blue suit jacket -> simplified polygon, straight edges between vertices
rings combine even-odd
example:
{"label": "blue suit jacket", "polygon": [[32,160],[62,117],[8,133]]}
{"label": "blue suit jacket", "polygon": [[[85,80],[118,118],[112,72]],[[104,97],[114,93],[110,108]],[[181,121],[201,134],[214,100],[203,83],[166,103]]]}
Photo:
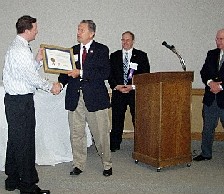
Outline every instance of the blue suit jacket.
{"label": "blue suit jacket", "polygon": [[211,79],[215,81],[222,81],[222,86],[224,89],[224,63],[223,63],[221,68],[218,70],[220,54],[220,49],[216,49],[208,51],[206,59],[204,64],[200,72],[202,80],[205,85],[205,91],[203,99],[203,103],[207,105],[209,107],[216,98],[217,104],[220,108],[224,108],[224,90],[216,94],[210,92],[210,88],[207,84],[207,81]]}
{"label": "blue suit jacket", "polygon": [[[81,88],[86,107],[88,111],[93,112],[98,110],[102,110],[110,107],[110,100],[107,88],[104,81],[108,79],[110,73],[109,52],[108,47],[102,44],[93,41],[89,49],[87,54],[86,59],[83,65],[83,80],[81,81],[80,77],[76,78],[69,77],[67,74],[59,74],[58,81],[63,84],[64,87],[67,83],[67,86],[65,100],[65,109],[68,110],[74,111],[77,107],[80,94],[80,88]],[[74,55],[78,55],[78,60],[76,63],[76,68],[80,70],[80,44],[72,46]]]}

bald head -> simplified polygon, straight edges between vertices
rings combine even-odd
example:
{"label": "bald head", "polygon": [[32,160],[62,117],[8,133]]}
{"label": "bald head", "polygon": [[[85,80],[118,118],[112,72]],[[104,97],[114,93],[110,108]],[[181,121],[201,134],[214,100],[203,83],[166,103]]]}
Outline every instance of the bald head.
{"label": "bald head", "polygon": [[220,31],[219,29],[216,35],[216,42],[217,48],[218,48],[224,51],[224,29],[220,29]]}

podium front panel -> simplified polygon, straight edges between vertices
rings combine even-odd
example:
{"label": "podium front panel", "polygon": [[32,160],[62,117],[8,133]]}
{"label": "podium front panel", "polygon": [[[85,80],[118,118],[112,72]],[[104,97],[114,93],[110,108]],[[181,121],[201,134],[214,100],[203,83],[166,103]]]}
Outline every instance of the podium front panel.
{"label": "podium front panel", "polygon": [[169,72],[162,73],[146,74],[137,76],[135,84],[136,86],[136,118],[134,138],[134,147],[133,158],[137,160],[160,168],[162,167],[191,162],[191,132],[190,128],[191,124],[190,109],[191,111],[191,91],[193,76],[193,72]]}

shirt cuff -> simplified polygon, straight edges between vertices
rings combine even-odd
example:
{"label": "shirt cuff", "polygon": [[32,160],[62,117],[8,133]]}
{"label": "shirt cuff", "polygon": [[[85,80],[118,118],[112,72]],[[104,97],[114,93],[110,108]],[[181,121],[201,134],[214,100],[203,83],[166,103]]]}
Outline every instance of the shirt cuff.
{"label": "shirt cuff", "polygon": [[214,80],[211,79],[207,81],[207,85],[209,86],[209,83]]}
{"label": "shirt cuff", "polygon": [[80,69],[80,76],[82,79],[83,75],[83,71],[84,70]]}
{"label": "shirt cuff", "polygon": [[63,84],[59,82],[59,83],[61,86],[61,92],[63,89]]}

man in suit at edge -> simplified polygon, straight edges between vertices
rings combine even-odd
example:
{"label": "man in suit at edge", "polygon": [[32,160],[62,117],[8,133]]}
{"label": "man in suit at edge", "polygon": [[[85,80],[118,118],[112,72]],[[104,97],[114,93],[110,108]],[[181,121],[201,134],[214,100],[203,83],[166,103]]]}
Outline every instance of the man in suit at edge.
{"label": "man in suit at edge", "polygon": [[216,42],[217,48],[213,50],[208,51],[206,59],[204,64],[200,72],[202,80],[205,85],[205,91],[203,99],[203,108],[202,112],[203,120],[203,129],[202,133],[201,154],[193,158],[194,161],[199,161],[208,160],[212,159],[212,147],[215,133],[215,129],[218,124],[219,118],[224,127],[224,90],[223,92],[224,84],[224,62],[223,64],[224,56],[224,29],[222,29],[217,32],[216,37]]}
{"label": "man in suit at edge", "polygon": [[[148,58],[146,53],[140,50],[133,48],[135,37],[133,33],[129,31],[127,31],[122,34],[122,49],[115,52],[110,55],[111,73],[108,81],[112,90],[112,97],[111,101],[112,109],[112,129],[110,135],[110,148],[113,153],[117,150],[120,150],[120,145],[122,141],[122,136],[124,127],[125,113],[127,109],[128,104],[130,108],[130,112],[132,116],[132,122],[135,127],[135,87],[132,83],[132,79],[133,75],[145,73],[150,73],[150,66]],[[126,62],[128,68],[124,67]]]}
{"label": "man in suit at edge", "polygon": [[[65,100],[65,109],[68,110],[68,115],[70,130],[70,137],[73,155],[73,169],[70,173],[70,175],[78,175],[84,171],[87,155],[87,138],[85,132],[86,121],[88,124],[91,132],[93,136],[98,153],[101,157],[103,165],[103,175],[108,176],[112,175],[112,166],[110,146],[110,123],[108,113],[108,109],[110,106],[110,100],[107,88],[104,81],[108,79],[110,72],[109,55],[109,51],[108,47],[93,40],[95,35],[96,27],[95,23],[91,20],[82,20],[78,26],[77,37],[79,44],[72,47],[76,60],[76,68],[67,74],[60,74],[58,80],[63,88],[67,83],[67,86]],[[83,62],[83,53],[86,49],[87,54]]]}

